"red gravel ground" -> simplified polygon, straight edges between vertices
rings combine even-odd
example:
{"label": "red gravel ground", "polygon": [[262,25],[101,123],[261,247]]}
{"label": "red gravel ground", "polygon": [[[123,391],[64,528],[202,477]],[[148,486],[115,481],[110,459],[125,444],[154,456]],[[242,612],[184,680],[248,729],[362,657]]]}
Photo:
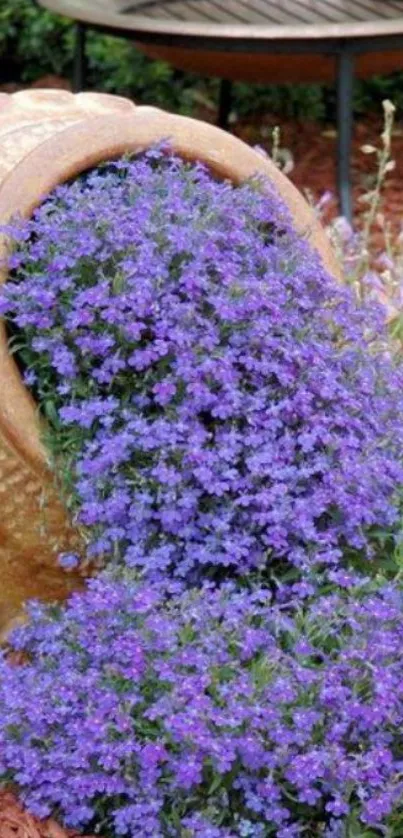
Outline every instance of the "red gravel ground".
{"label": "red gravel ground", "polygon": [[[293,167],[287,175],[303,193],[308,191],[316,201],[328,190],[336,195],[336,131],[332,128],[310,122],[299,123],[294,120],[282,120],[275,117],[263,117],[248,123],[241,123],[235,126],[235,132],[250,144],[258,144],[269,150],[271,145],[270,139],[273,128],[278,124],[280,129],[280,146],[286,150],[286,159],[290,156]],[[360,197],[374,186],[376,175],[376,155],[364,154],[361,149],[363,145],[372,145],[378,148],[381,144],[381,135],[383,128],[382,118],[372,115],[356,122],[354,133],[354,144],[351,167],[354,199],[354,214],[355,226],[360,227],[367,205],[360,201]],[[403,219],[403,124],[397,120],[393,134],[392,156],[396,163],[396,169],[389,174],[384,188],[383,211],[387,220],[399,232]],[[333,200],[328,206],[327,219],[338,214],[337,200]]]}

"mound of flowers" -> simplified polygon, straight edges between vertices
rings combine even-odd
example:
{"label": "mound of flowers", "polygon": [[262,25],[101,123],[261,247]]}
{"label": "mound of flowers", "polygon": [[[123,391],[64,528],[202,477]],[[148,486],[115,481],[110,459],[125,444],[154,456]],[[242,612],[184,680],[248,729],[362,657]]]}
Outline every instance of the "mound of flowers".
{"label": "mound of flowers", "polygon": [[277,607],[264,589],[239,590],[232,584],[173,593],[167,598],[159,586],[105,578],[90,582],[87,592],[74,595],[65,608],[32,607],[30,624],[14,632],[11,646],[26,658],[18,667],[3,658],[0,664],[0,774],[19,785],[21,797],[33,814],[44,817],[57,812],[67,826],[134,838],[172,836],[214,838],[325,836],[396,834],[393,829],[403,810],[403,596],[393,586],[372,592],[360,587],[348,595],[330,594],[312,602],[304,611],[297,602]]}
{"label": "mound of flowers", "polygon": [[[201,165],[188,165],[165,150],[155,149],[144,156],[110,165],[59,189],[36,211],[33,220],[10,230],[21,246],[10,262],[16,273],[3,292],[0,310],[22,331],[17,339],[31,385],[54,430],[49,443],[73,501],[77,521],[91,533],[91,554],[111,557],[151,574],[170,572],[197,583],[206,574],[243,573],[287,563],[303,571],[340,563],[344,547],[366,551],[371,526],[391,526],[396,518],[394,495],[402,479],[402,377],[383,345],[384,329],[375,307],[359,308],[348,290],[335,285],[305,241],[294,232],[287,210],[266,183],[249,183],[239,187],[215,180]],[[63,561],[72,567],[77,558],[68,555]]]}
{"label": "mound of flowers", "polygon": [[[0,312],[7,317],[24,374],[48,423],[47,441],[57,477],[75,520],[88,537],[90,558],[109,566],[63,606],[29,605],[29,623],[15,630],[0,658],[0,784],[14,812],[14,793],[33,817],[106,838],[401,838],[403,827],[403,596],[400,584],[387,583],[373,573],[374,535],[391,543],[398,530],[403,467],[403,374],[400,360],[391,350],[381,311],[372,301],[359,306],[353,294],[326,274],[317,256],[294,230],[288,212],[268,183],[254,180],[239,187],[216,180],[202,165],[185,163],[163,147],[134,158],[111,163],[55,191],[28,222],[15,222],[6,230],[18,244],[9,264],[13,273],[0,295]],[[76,555],[59,557],[67,570],[79,563]]]}

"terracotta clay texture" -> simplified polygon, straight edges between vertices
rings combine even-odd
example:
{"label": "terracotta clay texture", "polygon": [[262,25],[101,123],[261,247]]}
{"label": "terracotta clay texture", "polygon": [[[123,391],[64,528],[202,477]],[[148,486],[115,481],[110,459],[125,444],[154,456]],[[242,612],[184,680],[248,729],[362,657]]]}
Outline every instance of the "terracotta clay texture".
{"label": "terracotta clay texture", "polygon": [[[17,368],[9,356],[4,328],[0,325],[0,636],[4,636],[8,627],[20,613],[22,602],[31,598],[55,599],[64,597],[81,583],[80,577],[62,572],[56,562],[57,553],[77,545],[77,536],[72,530],[53,486],[52,476],[46,467],[46,457],[39,440],[40,435],[35,406],[22,384]],[[0,190],[25,157],[34,149],[49,138],[84,120],[89,122],[100,114],[115,115],[123,111],[132,113],[134,106],[126,100],[105,95],[87,94],[76,96],[64,91],[35,90],[12,95],[0,94]],[[0,249],[4,255],[4,242]]]}
{"label": "terracotta clay texture", "polygon": [[[338,267],[325,233],[300,193],[271,161],[236,138],[208,124],[146,107],[135,108],[128,100],[100,94],[80,94],[75,96],[65,91],[34,91],[0,96],[0,225],[17,214],[28,217],[45,196],[57,185],[102,162],[129,152],[137,152],[166,139],[178,153],[186,159],[204,161],[216,175],[239,183],[257,173],[274,182],[293,214],[296,226],[320,253],[327,268],[339,279]],[[11,620],[18,615],[25,600],[34,597],[49,599],[61,598],[80,583],[79,577],[65,574],[56,564],[56,554],[70,547],[76,536],[57,497],[40,438],[40,428],[35,404],[23,384],[16,366],[8,353],[4,328],[0,333],[0,497],[2,514],[0,526],[0,633],[5,631]],[[4,238],[0,243],[0,263],[4,267],[0,279],[5,282],[7,275],[4,265],[8,244]]]}
{"label": "terracotta clay texture", "polygon": [[0,793],[0,838],[78,838],[77,833],[73,830],[66,830],[59,825],[53,820],[40,821],[23,810],[12,793],[4,791]]}

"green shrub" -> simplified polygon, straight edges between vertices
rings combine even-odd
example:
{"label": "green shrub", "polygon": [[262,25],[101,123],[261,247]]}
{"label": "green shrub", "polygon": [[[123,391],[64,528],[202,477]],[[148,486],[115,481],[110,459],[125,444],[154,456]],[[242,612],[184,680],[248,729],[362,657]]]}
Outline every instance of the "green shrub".
{"label": "green shrub", "polygon": [[[26,83],[34,82],[45,74],[53,73],[70,78],[72,72],[74,49],[74,27],[70,20],[38,8],[31,0],[13,0],[0,9],[0,73],[2,80]],[[117,93],[183,112],[190,111],[192,102],[192,77],[179,77],[167,63],[150,61],[130,43],[125,40],[91,32],[88,38],[88,87],[112,93]]]}

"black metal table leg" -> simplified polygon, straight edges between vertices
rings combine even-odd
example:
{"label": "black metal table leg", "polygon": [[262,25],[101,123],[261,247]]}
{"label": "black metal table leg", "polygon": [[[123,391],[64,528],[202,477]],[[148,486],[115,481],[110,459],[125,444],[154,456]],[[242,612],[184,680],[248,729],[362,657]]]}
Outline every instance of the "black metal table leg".
{"label": "black metal table leg", "polygon": [[347,49],[342,49],[338,57],[337,80],[337,180],[340,209],[343,216],[351,223],[352,219],[352,198],[351,175],[350,171],[353,127],[353,96],[354,74],[354,57]]}
{"label": "black metal table leg", "polygon": [[73,78],[73,91],[76,93],[81,92],[85,86],[87,65],[86,54],[86,39],[87,29],[85,25],[78,22],[75,27],[75,48],[74,55]]}
{"label": "black metal table leg", "polygon": [[232,101],[232,93],[233,85],[230,80],[222,79],[220,85],[218,114],[217,125],[224,129],[228,129],[228,124]]}

